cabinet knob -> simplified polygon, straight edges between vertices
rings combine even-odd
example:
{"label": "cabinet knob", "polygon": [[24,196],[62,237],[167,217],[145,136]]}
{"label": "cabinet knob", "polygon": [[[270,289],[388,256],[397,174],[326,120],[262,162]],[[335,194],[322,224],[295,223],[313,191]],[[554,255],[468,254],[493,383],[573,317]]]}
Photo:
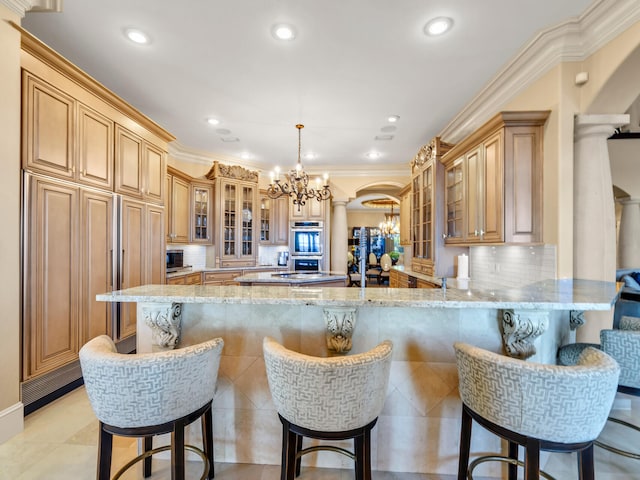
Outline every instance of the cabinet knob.
{"label": "cabinet knob", "polygon": [[448,236],[447,234],[443,233],[442,235],[442,239],[446,239]]}
{"label": "cabinet knob", "polygon": [[484,233],[484,230],[481,229],[480,231],[480,235],[484,235],[485,231]]}

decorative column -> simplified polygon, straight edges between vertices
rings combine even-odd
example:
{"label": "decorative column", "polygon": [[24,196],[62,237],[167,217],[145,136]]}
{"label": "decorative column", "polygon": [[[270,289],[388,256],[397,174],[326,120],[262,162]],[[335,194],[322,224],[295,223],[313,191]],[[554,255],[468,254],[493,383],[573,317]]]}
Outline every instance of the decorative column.
{"label": "decorative column", "polygon": [[[629,122],[629,115],[576,115],[574,125],[574,183],[573,268],[574,278],[591,280],[614,281],[616,266],[616,244],[615,209],[607,139],[614,133],[614,129]],[[576,332],[577,342],[599,343],[599,331],[612,326],[612,312],[585,312],[586,324]]]}
{"label": "decorative column", "polygon": [[619,229],[618,246],[618,268],[635,268],[640,266],[640,199],[635,198],[621,201],[622,210]]}
{"label": "decorative column", "polygon": [[347,201],[338,201],[332,200],[333,212],[331,226],[331,271],[345,273],[347,272],[348,236],[346,207]]}

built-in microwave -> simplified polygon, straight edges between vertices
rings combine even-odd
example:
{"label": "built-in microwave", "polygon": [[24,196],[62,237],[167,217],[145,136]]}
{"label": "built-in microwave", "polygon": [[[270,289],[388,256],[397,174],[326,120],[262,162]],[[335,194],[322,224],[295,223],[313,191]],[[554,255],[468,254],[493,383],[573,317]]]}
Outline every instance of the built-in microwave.
{"label": "built-in microwave", "polygon": [[184,265],[183,258],[183,250],[166,250],[166,272],[169,273],[177,271],[181,269]]}

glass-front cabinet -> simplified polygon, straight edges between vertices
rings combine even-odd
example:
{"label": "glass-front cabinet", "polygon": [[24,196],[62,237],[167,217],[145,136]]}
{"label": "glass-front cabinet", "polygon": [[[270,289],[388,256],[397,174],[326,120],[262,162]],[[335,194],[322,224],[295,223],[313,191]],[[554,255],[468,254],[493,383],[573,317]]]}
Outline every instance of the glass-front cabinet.
{"label": "glass-front cabinet", "polygon": [[213,237],[211,229],[211,224],[212,214],[211,207],[213,186],[209,185],[192,182],[192,237],[191,239],[192,243],[209,244],[213,244]]}
{"label": "glass-front cabinet", "polygon": [[464,190],[463,162],[464,158],[459,158],[450,165],[445,168],[445,180],[446,184],[445,195],[445,201],[446,209],[445,213],[446,219],[446,226],[445,233],[447,243],[453,242],[457,239],[461,239],[463,232],[463,212]]}
{"label": "glass-front cabinet", "polygon": [[258,173],[243,168],[239,166],[228,166],[215,162],[211,169],[207,174],[207,178],[214,179],[214,189],[216,197],[215,210],[216,266],[221,267],[252,266],[256,264],[261,221],[258,205]]}
{"label": "glass-front cabinet", "polygon": [[260,227],[259,240],[261,245],[288,245],[289,235],[289,206],[290,198],[285,196],[274,199],[269,198],[265,190],[260,191]]}
{"label": "glass-front cabinet", "polygon": [[436,275],[436,265],[437,249],[444,243],[438,233],[442,231],[437,213],[441,201],[442,195],[438,196],[442,189],[444,168],[440,161],[440,157],[452,147],[436,137],[429,143],[423,146],[411,162],[412,172],[411,197],[411,236],[412,256],[411,267],[413,271],[430,275]]}

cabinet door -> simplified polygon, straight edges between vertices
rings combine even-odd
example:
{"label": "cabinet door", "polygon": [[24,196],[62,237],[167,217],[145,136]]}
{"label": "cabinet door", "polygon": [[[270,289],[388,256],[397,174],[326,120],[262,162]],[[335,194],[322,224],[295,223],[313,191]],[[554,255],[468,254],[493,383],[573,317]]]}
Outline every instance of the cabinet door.
{"label": "cabinet door", "polygon": [[171,189],[171,217],[169,222],[171,231],[170,235],[172,243],[189,243],[190,218],[190,211],[189,207],[190,201],[190,184],[186,181],[173,175]]}
{"label": "cabinet door", "polygon": [[499,242],[503,241],[503,225],[504,221],[503,202],[504,181],[503,162],[503,154],[502,150],[503,140],[502,132],[498,132],[483,143],[482,151],[483,165],[482,229],[482,240],[486,242]]}
{"label": "cabinet door", "polygon": [[145,233],[147,244],[146,253],[145,257],[146,261],[146,271],[145,284],[152,284],[156,285],[164,283],[166,276],[166,251],[163,233],[165,229],[165,213],[163,207],[154,205],[146,205],[146,211]]}
{"label": "cabinet door", "polygon": [[142,143],[142,139],[133,133],[116,124],[115,137],[115,171],[116,175],[115,184],[115,192],[124,194],[138,198],[142,198],[143,194],[143,186]]}
{"label": "cabinet door", "polygon": [[51,174],[58,177],[72,179],[74,175],[73,141],[74,99],[36,77],[23,72],[23,164],[25,168]]}
{"label": "cabinet door", "polygon": [[160,149],[144,141],[142,145],[144,188],[144,200],[163,205],[165,196],[165,187],[166,161],[164,152]]}
{"label": "cabinet door", "polygon": [[236,257],[236,247],[237,221],[236,217],[237,211],[237,189],[235,184],[222,182],[222,189],[222,249],[220,253],[220,258],[228,258],[232,259]]}
{"label": "cabinet door", "polygon": [[239,237],[240,244],[239,247],[239,257],[245,259],[255,258],[255,249],[257,248],[255,244],[256,234],[254,227],[254,221],[257,222],[259,213],[255,211],[256,187],[245,185],[238,185],[239,202],[238,203],[241,207],[240,211],[241,219]]}
{"label": "cabinet door", "polygon": [[473,242],[480,241],[483,233],[482,214],[484,206],[484,179],[483,156],[482,146],[475,149],[467,154],[465,160],[466,192],[465,206],[466,208],[466,227],[465,234],[467,242]]}
{"label": "cabinet door", "polygon": [[288,245],[289,237],[289,215],[290,199],[287,197],[282,197],[273,201],[273,214],[272,214],[274,222],[271,231],[274,244],[283,245]]}
{"label": "cabinet door", "polygon": [[95,300],[97,294],[112,290],[113,284],[113,195],[104,193],[80,190],[80,227],[82,233],[80,237],[82,257],[80,290],[81,294],[80,317],[81,327],[80,341],[81,345],[101,334],[111,335],[112,330],[111,317],[112,308],[110,302],[99,302]]}
{"label": "cabinet door", "polygon": [[400,245],[411,245],[411,194],[410,190],[405,193],[401,196],[400,211]]}
{"label": "cabinet door", "polygon": [[326,201],[320,201],[320,202],[315,199],[308,200],[306,205],[307,211],[307,218],[314,220],[320,220],[320,221],[324,220],[325,206]]}
{"label": "cabinet door", "polygon": [[191,184],[192,197],[191,204],[192,209],[191,216],[191,243],[212,244],[211,222],[212,216],[212,199],[213,195],[212,186],[209,185]]}
{"label": "cabinet door", "polygon": [[433,260],[433,200],[433,165],[429,164],[422,172],[422,193],[421,216],[421,241],[422,245],[421,249],[422,257],[427,260]]}
{"label": "cabinet door", "polygon": [[165,178],[166,187],[165,192],[167,200],[166,202],[165,209],[166,220],[165,225],[165,239],[167,243],[172,243],[172,238],[171,236],[172,232],[172,202],[173,204],[172,195],[172,187],[173,175],[167,174]]}
{"label": "cabinet door", "polygon": [[[143,203],[130,200],[123,200],[121,216],[122,220],[121,230],[122,244],[120,253],[121,259],[121,288],[124,289],[139,286],[145,283],[145,256],[148,245],[145,233],[145,207]],[[117,336],[119,340],[136,333],[136,303],[120,303],[120,315]]]}
{"label": "cabinet door", "polygon": [[78,104],[78,111],[78,181],[84,184],[103,188],[109,190],[113,190],[113,181],[114,159],[113,151],[114,137],[114,122],[84,105]]}
{"label": "cabinet door", "polygon": [[29,181],[29,204],[25,210],[29,227],[26,240],[25,277],[26,290],[30,293],[24,297],[24,324],[23,375],[25,380],[54,369],[77,359],[79,349],[78,334],[78,265],[79,261],[78,236],[78,188],[32,177]]}
{"label": "cabinet door", "polygon": [[260,202],[260,230],[259,237],[260,243],[266,245],[273,244],[273,238],[271,235],[271,229],[273,221],[272,214],[272,205],[275,201],[262,194]]}
{"label": "cabinet door", "polygon": [[448,166],[445,171],[445,180],[446,188],[445,192],[446,216],[446,243],[453,243],[461,241],[463,237],[464,227],[464,214],[463,210],[464,202],[464,172],[463,167],[465,158],[461,157]]}

